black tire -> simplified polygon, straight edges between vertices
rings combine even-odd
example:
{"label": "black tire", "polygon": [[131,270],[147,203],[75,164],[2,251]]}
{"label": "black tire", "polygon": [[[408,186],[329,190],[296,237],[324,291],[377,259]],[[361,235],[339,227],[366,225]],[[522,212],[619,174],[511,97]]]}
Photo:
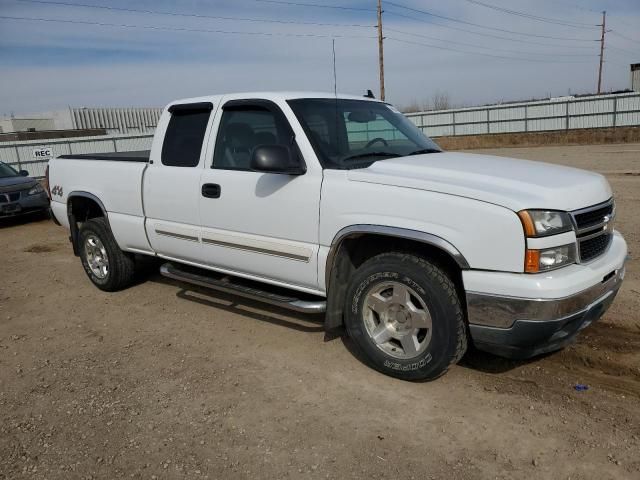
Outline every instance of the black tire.
{"label": "black tire", "polygon": [[[378,255],[368,260],[357,269],[347,290],[345,309],[345,320],[347,332],[368,364],[375,369],[390,376],[406,380],[432,380],[444,374],[450,366],[461,359],[467,349],[467,334],[462,306],[454,284],[445,271],[436,264],[416,255],[393,252]],[[390,284],[395,286],[391,290],[408,288],[411,306],[422,301],[430,317],[431,327],[419,331],[425,346],[417,347],[415,356],[410,358],[399,358],[391,354],[390,349],[395,351],[394,342],[398,343],[399,355],[408,355],[397,340],[393,339],[381,346],[376,343],[367,329],[366,323],[380,321],[378,328],[383,323],[380,316],[364,305],[370,293],[383,289]],[[385,313],[386,318],[400,318],[402,314],[398,315]],[[374,320],[365,320],[365,315],[374,315]],[[384,308],[388,308],[389,299],[385,299]],[[383,290],[383,294],[389,295],[389,290]],[[390,331],[398,333],[393,325]],[[416,336],[416,340],[420,343],[420,337]],[[430,332],[428,341],[426,332]]]}
{"label": "black tire", "polygon": [[[78,237],[80,258],[84,269],[91,282],[101,290],[110,292],[120,290],[127,287],[133,282],[135,274],[135,264],[133,256],[120,250],[104,218],[94,218],[83,223],[80,229]],[[108,261],[108,269],[104,277],[100,277],[90,268],[87,252],[87,241],[90,237],[98,239],[104,248]]]}

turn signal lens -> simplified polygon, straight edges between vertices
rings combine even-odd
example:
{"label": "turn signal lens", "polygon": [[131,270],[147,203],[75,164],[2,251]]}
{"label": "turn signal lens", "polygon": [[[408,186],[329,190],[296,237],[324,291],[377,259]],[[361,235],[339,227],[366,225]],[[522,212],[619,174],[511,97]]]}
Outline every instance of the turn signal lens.
{"label": "turn signal lens", "polygon": [[558,234],[572,230],[573,226],[570,217],[566,212],[539,210],[524,210],[517,213],[522,223],[526,237],[540,237]]}
{"label": "turn signal lens", "polygon": [[532,237],[536,235],[536,233],[534,225],[530,215],[528,211],[524,210],[517,213],[522,223],[525,234],[528,237]]}
{"label": "turn signal lens", "polygon": [[525,273],[535,273],[539,272],[540,266],[540,250],[531,250],[526,250],[525,263]]}

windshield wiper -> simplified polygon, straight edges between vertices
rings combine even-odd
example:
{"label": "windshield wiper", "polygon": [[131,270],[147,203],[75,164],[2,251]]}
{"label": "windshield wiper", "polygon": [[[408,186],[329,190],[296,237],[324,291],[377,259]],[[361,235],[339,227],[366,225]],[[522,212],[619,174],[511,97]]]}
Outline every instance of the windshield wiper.
{"label": "windshield wiper", "polygon": [[386,152],[380,151],[378,152],[373,152],[361,153],[352,155],[345,157],[340,160],[342,162],[357,159],[369,157],[379,157],[383,156],[388,157],[398,157],[403,156],[397,153],[391,152]]}
{"label": "windshield wiper", "polygon": [[435,153],[441,153],[442,151],[437,149],[431,148],[423,148],[425,149],[421,149],[408,153],[407,156],[422,154]]}

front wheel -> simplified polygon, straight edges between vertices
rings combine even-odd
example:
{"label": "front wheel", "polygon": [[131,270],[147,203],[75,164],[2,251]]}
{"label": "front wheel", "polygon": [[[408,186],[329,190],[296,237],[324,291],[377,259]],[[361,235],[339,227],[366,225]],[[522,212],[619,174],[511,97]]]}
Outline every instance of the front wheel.
{"label": "front wheel", "polygon": [[120,250],[104,218],[95,218],[82,223],[79,233],[80,258],[86,274],[95,286],[104,291],[117,291],[131,284],[134,278],[135,268],[134,260],[130,255]]}
{"label": "front wheel", "polygon": [[394,253],[383,253],[368,260],[355,272],[348,290],[345,308],[345,320],[347,332],[372,367],[388,375],[407,380],[435,379],[445,373],[450,366],[458,361],[466,351],[467,339],[462,307],[453,282],[439,266],[421,257],[410,254]]}

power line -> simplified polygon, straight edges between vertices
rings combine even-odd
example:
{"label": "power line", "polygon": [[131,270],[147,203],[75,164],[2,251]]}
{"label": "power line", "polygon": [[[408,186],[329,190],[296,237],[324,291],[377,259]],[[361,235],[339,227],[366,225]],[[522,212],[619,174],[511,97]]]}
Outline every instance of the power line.
{"label": "power line", "polygon": [[637,28],[637,26],[635,26],[627,22],[626,21],[619,18],[616,18],[615,21],[618,22],[619,22],[629,27],[634,29],[635,31]]}
{"label": "power line", "polygon": [[127,24],[74,20],[30,17],[8,16],[1,15],[0,19],[27,21],[46,22],[72,24],[113,27],[130,28],[170,31],[220,34],[237,35],[263,36],[284,37],[333,38],[351,38],[372,39],[376,36],[364,36],[337,34],[289,33],[287,32],[265,32],[235,31],[212,29],[206,29],[179,27]]}
{"label": "power line", "polygon": [[[396,12],[389,11],[385,11],[386,14],[391,14],[391,15],[404,18],[429,24],[433,26],[437,26],[480,36],[511,41],[521,43],[529,44],[552,47],[557,47],[560,45],[545,43],[522,39],[509,37],[483,32],[477,32],[458,27],[428,21],[424,19],[401,14]],[[562,48],[583,49],[591,49],[591,46],[573,45],[563,45]],[[592,42],[600,41],[593,39]]]}
{"label": "power line", "polygon": [[501,7],[476,0],[464,0],[469,3],[491,9],[500,12],[533,20],[546,23],[577,28],[595,28],[598,26],[596,25],[579,22],[575,22],[567,20],[563,20],[540,16]]}
{"label": "power line", "polygon": [[591,63],[587,61],[573,61],[559,60],[556,62],[552,60],[532,59],[521,57],[506,56],[475,52],[430,44],[421,42],[417,42],[395,38],[396,37],[387,37],[387,40],[408,44],[423,46],[439,49],[474,55],[478,55],[495,58],[513,60],[541,63]]}
{"label": "power line", "polygon": [[360,11],[364,11],[375,12],[376,10],[374,9],[358,7],[349,7],[334,5],[326,5],[313,3],[295,2],[280,0],[255,0],[253,1],[264,3],[278,4],[294,6],[309,7],[324,8],[345,10]]}
{"label": "power line", "polygon": [[608,49],[612,49],[631,54],[636,55],[640,55],[640,51],[635,51],[629,50],[612,45],[609,42],[609,45],[605,48]]}
{"label": "power line", "polygon": [[387,32],[388,31],[406,35],[440,41],[450,44],[454,44],[489,50],[496,51],[501,51],[509,53],[536,55],[546,55],[576,57],[593,57],[593,54],[563,54],[544,52],[531,52],[507,49],[496,47],[489,47],[465,42],[461,42],[448,39],[444,39],[427,35],[395,29],[389,27],[385,27]]}
{"label": "power line", "polygon": [[351,27],[372,28],[374,25],[354,24],[322,23],[318,22],[310,22],[287,20],[261,19],[242,17],[235,17],[174,12],[155,10],[147,10],[101,5],[87,4],[45,0],[14,0],[14,1],[26,3],[51,5],[69,7],[76,7],[133,13],[160,15],[179,17],[240,21],[264,23],[290,24],[301,25],[322,26]]}
{"label": "power line", "polygon": [[620,32],[615,31],[611,31],[612,34],[632,42],[639,43],[640,45],[640,40],[636,40],[619,33]]}
{"label": "power line", "polygon": [[569,9],[569,8],[582,11],[596,13],[600,13],[602,12],[596,10],[585,7],[584,6],[566,2],[562,1],[563,2],[557,2],[559,1],[555,0],[554,4],[560,3],[560,7],[565,7],[565,9]]}
{"label": "power line", "polygon": [[531,37],[552,39],[556,40],[573,41],[590,42],[594,40],[581,38],[561,37],[537,34],[526,33],[483,25],[438,14],[424,10],[417,9],[393,2],[387,1],[386,4],[417,13],[454,22],[500,32]]}

